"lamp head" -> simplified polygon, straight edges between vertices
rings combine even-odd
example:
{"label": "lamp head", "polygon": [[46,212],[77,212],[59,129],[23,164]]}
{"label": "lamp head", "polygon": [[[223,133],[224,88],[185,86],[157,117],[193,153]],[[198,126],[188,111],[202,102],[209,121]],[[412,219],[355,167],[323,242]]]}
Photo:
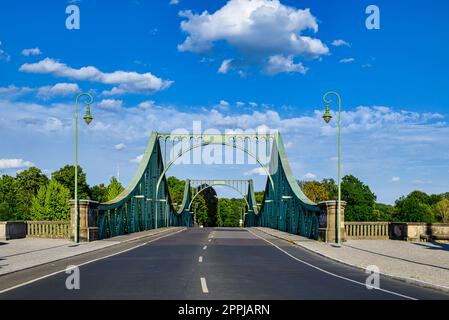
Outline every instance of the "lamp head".
{"label": "lamp head", "polygon": [[88,126],[91,122],[92,122],[93,118],[90,111],[90,105],[88,105],[86,109],[86,113],[84,117],[83,118],[85,121]]}
{"label": "lamp head", "polygon": [[326,108],[325,112],[323,116],[324,121],[328,124],[329,124],[332,119],[332,114],[331,116],[329,104],[326,104]]}

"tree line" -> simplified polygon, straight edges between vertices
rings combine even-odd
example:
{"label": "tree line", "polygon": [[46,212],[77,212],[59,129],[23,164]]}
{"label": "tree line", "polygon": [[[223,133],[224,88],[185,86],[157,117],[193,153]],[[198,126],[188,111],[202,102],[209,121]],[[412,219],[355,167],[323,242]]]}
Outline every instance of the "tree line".
{"label": "tree line", "polygon": [[[70,219],[70,208],[69,201],[74,198],[75,192],[75,167],[68,165],[50,174],[51,178],[47,177],[40,169],[33,167],[18,173],[14,177],[7,175],[0,176],[0,221],[21,221],[25,220],[44,221],[62,221]],[[105,202],[111,200],[120,194],[124,189],[118,180],[114,177],[112,177],[108,186],[102,184],[91,187],[87,184],[86,175],[81,167],[78,167],[78,198],[101,202]]]}
{"label": "tree line", "polygon": [[[18,173],[14,177],[7,175],[0,176],[0,221],[23,220],[44,220],[53,221],[70,219],[70,213],[69,200],[74,198],[74,189],[75,167],[68,165],[52,173],[50,178],[37,168],[33,167]],[[353,175],[348,175],[342,178],[342,200],[347,202],[345,210],[345,221],[387,221],[410,222],[424,222],[428,223],[441,222],[449,223],[449,193],[429,195],[421,191],[415,191],[396,200],[394,205],[386,205],[377,202],[377,197],[369,187]],[[196,224],[211,227],[239,227],[242,216],[242,210],[245,206],[244,200],[223,198],[218,199],[216,191],[212,188],[207,188],[194,199],[191,209],[195,214]],[[90,187],[82,168],[78,166],[78,198],[102,202],[106,202],[118,196],[125,189],[115,177],[111,178],[109,185],[101,184]],[[329,200],[336,200],[338,195],[337,184],[333,179],[324,179],[320,181],[297,181],[303,191],[312,201],[317,202]],[[182,204],[186,182],[170,176],[167,180],[172,203],[179,209]],[[263,192],[256,192],[256,202],[260,204],[263,200]]]}
{"label": "tree line", "polygon": [[[438,222],[449,223],[449,193],[437,194],[433,194],[429,195],[421,191],[414,191],[406,196],[403,196],[396,200],[394,205],[386,205],[377,202],[377,196],[371,191],[369,187],[353,175],[348,175],[342,178],[341,186],[342,200],[347,202],[345,210],[345,221],[379,221],[402,222],[418,222],[433,223]],[[338,196],[338,190],[337,185],[333,179],[325,179],[320,182],[316,181],[299,181],[298,183],[303,191],[312,201],[317,202],[329,200],[337,200]]]}

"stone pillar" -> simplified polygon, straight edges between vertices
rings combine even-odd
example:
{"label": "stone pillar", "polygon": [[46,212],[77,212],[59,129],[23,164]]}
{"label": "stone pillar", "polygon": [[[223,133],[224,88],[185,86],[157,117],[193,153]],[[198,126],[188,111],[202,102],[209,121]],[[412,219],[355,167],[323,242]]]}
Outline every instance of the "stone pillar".
{"label": "stone pillar", "polygon": [[[336,235],[337,215],[338,201],[326,201],[318,204],[320,208],[320,220],[319,237],[320,241],[323,241],[329,243],[336,243]],[[342,201],[341,202],[340,227],[340,233],[342,242],[346,240],[345,224],[344,213],[346,202]]]}
{"label": "stone pillar", "polygon": [[[99,236],[98,225],[98,210],[97,210],[99,203],[94,201],[84,200],[78,200],[79,222],[79,242],[89,242],[93,241],[98,240]],[[70,237],[73,241],[75,230],[75,201],[71,199],[70,204],[70,214],[71,218],[70,233]]]}

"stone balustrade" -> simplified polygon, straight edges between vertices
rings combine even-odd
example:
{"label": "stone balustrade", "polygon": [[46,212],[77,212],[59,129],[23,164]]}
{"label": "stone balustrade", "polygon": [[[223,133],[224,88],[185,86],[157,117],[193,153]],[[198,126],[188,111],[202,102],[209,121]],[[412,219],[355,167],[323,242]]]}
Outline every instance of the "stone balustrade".
{"label": "stone balustrade", "polygon": [[68,239],[70,234],[69,233],[70,221],[26,221],[27,229],[27,237],[34,238],[47,238],[64,239]]}
{"label": "stone balustrade", "polygon": [[345,222],[345,231],[347,239],[389,239],[389,228],[390,222]]}

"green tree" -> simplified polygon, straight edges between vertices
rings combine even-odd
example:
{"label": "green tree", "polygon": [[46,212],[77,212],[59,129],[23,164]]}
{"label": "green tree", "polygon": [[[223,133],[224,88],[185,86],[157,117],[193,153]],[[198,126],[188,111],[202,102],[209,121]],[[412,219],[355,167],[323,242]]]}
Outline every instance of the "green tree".
{"label": "green tree", "polygon": [[33,220],[48,221],[64,221],[70,219],[70,207],[69,203],[70,197],[70,190],[62,185],[56,179],[52,179],[49,184],[40,188],[37,194],[33,199],[30,215]]}
{"label": "green tree", "polygon": [[27,220],[29,217],[32,203],[32,199],[38,192],[41,187],[47,185],[49,181],[48,177],[40,171],[42,170],[35,167],[32,167],[28,169],[21,172],[16,175],[17,191],[17,197],[16,218],[22,220]]}
{"label": "green tree", "polygon": [[[75,179],[75,166],[71,165],[66,165],[66,166],[57,171],[52,173],[52,179],[54,179],[68,189],[69,189],[71,198],[74,199]],[[83,170],[79,165],[78,168],[78,199],[91,199],[90,194],[90,189],[86,179],[86,175]]]}
{"label": "green tree", "polygon": [[102,183],[103,184],[93,186],[91,189],[90,194],[91,192],[91,199],[98,202],[103,203],[108,201],[108,188]]}
{"label": "green tree", "polygon": [[445,198],[444,198],[435,204],[435,211],[441,222],[445,223],[449,223],[449,199]]}
{"label": "green tree", "polygon": [[373,217],[374,221],[385,221],[390,222],[394,221],[394,220],[396,213],[396,209],[394,206],[377,203],[375,203],[373,213]]}
{"label": "green tree", "polygon": [[423,192],[419,191],[414,191],[406,197],[402,197],[395,202],[396,211],[395,218],[396,221],[407,222],[420,222],[431,223],[435,221],[435,216],[431,206],[429,204],[429,196]]}
{"label": "green tree", "polygon": [[338,187],[334,179],[330,178],[332,179],[324,179],[321,181],[321,185],[323,186],[326,191],[328,195],[328,200],[337,200],[338,198]]}
{"label": "green tree", "polygon": [[124,191],[124,189],[120,182],[118,181],[116,177],[112,177],[110,181],[110,183],[107,190],[107,201],[113,200],[114,199]]}
{"label": "green tree", "polygon": [[311,200],[316,203],[328,200],[328,194],[326,189],[320,182],[316,181],[307,181],[301,183],[304,194]]}
{"label": "green tree", "polygon": [[196,218],[196,222],[198,225],[202,225],[204,226],[207,222],[208,218],[208,214],[206,202],[204,198],[200,193],[195,199],[192,204],[192,208],[191,206],[192,211],[195,211]]}
{"label": "green tree", "polygon": [[5,221],[18,220],[21,218],[21,214],[17,214],[17,209],[18,187],[17,180],[13,177],[6,175],[0,176],[0,220]]}
{"label": "green tree", "polygon": [[346,201],[347,203],[345,210],[345,221],[372,221],[376,219],[373,213],[375,201],[377,197],[373,192],[371,192],[370,188],[358,179],[352,175],[348,175],[343,177],[341,186],[342,192],[342,200]]}
{"label": "green tree", "polygon": [[167,179],[167,180],[170,197],[173,203],[177,203],[179,205],[182,203],[184,195],[186,181],[180,180],[173,176],[172,176]]}

